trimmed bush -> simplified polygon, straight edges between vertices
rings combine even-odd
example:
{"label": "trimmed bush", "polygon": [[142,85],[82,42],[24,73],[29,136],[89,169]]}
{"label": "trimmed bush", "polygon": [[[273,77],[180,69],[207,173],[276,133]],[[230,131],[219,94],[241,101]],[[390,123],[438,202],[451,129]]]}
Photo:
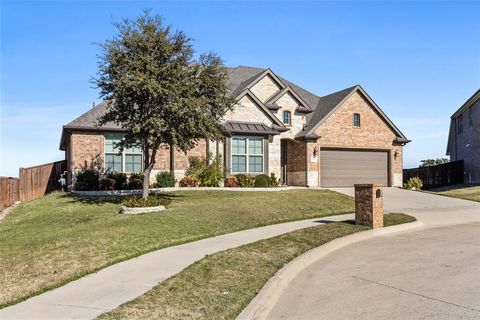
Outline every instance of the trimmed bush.
{"label": "trimmed bush", "polygon": [[132,208],[139,207],[148,207],[161,206],[161,205],[165,206],[165,207],[169,205],[171,201],[159,195],[150,195],[146,200],[141,197],[130,197],[126,198],[122,201],[122,205],[128,207]]}
{"label": "trimmed bush", "polygon": [[75,180],[74,190],[83,191],[97,190],[99,185],[99,176],[100,176],[98,171],[94,169],[85,168],[83,169],[82,169],[76,173],[76,182]]}
{"label": "trimmed bush", "polygon": [[255,177],[243,174],[238,174],[234,176],[237,178],[238,183],[240,187],[254,187],[255,183]]}
{"label": "trimmed bush", "polygon": [[405,188],[411,190],[420,190],[423,186],[423,181],[418,177],[413,177],[409,179],[404,185]]}
{"label": "trimmed bush", "polygon": [[170,187],[174,187],[175,185],[175,179],[174,174],[168,171],[162,171],[156,174],[156,187],[161,188]]}
{"label": "trimmed bush", "polygon": [[127,185],[127,176],[125,173],[119,172],[109,172],[105,174],[105,178],[107,178],[115,180],[116,184],[115,185],[116,190],[122,190],[126,189]]}
{"label": "trimmed bush", "polygon": [[135,179],[143,181],[144,177],[144,175],[145,174],[141,173],[134,172],[129,175],[128,180],[130,181]]}
{"label": "trimmed bush", "polygon": [[225,187],[229,187],[233,188],[235,187],[239,187],[239,184],[236,177],[234,176],[233,176],[225,179],[224,184]]}
{"label": "trimmed bush", "polygon": [[128,183],[128,188],[132,190],[141,189],[143,189],[143,180],[139,179],[130,179]]}
{"label": "trimmed bush", "polygon": [[270,185],[270,178],[269,176],[264,174],[260,174],[255,177],[255,180],[254,187],[259,188],[268,188]]}
{"label": "trimmed bush", "polygon": [[183,177],[179,182],[179,186],[182,187],[197,187],[198,185],[198,181],[193,177]]}
{"label": "trimmed bush", "polygon": [[116,182],[114,179],[108,178],[103,178],[100,180],[99,187],[102,190],[115,190]]}

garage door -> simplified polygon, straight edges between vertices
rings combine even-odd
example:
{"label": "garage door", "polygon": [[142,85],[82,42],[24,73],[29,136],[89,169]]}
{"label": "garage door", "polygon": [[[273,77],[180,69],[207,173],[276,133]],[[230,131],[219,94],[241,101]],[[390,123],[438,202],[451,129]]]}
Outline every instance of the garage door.
{"label": "garage door", "polygon": [[388,153],[384,151],[379,152],[371,151],[322,149],[320,152],[321,178],[321,187],[346,187],[361,183],[380,183],[388,186]]}

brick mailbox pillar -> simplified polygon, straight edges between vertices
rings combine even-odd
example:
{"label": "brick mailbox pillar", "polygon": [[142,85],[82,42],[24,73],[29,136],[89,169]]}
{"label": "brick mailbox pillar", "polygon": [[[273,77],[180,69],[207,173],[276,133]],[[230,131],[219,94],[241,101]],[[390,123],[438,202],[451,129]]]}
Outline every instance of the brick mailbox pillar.
{"label": "brick mailbox pillar", "polygon": [[384,204],[383,185],[379,184],[355,184],[355,218],[356,224],[369,226],[373,228],[379,228],[383,227]]}

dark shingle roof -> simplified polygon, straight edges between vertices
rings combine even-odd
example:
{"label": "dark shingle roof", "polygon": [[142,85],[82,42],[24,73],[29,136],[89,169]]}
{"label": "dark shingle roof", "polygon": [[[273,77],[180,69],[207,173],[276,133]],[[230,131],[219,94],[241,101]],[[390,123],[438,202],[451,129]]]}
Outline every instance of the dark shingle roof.
{"label": "dark shingle roof", "polygon": [[[282,87],[286,86],[283,90],[291,90],[302,99],[307,106],[302,110],[306,112],[311,112],[307,116],[307,125],[305,130],[298,134],[298,137],[308,138],[313,136],[311,131],[316,125],[330,114],[351,92],[360,86],[355,86],[339,91],[323,97],[318,96],[281,77],[278,77],[272,73],[274,77],[276,77],[283,83]],[[235,68],[227,68],[227,87],[231,95],[238,98],[240,94],[245,94],[250,84],[254,81],[258,80],[259,76],[266,72],[272,72],[268,69],[244,66],[240,66]],[[103,102],[98,105],[66,125],[63,129],[101,129],[97,125],[97,119],[107,111],[107,102]],[[108,123],[100,127],[103,130],[122,130],[121,127],[113,123]],[[265,110],[274,120],[280,132],[283,126],[280,121],[267,108],[263,106]],[[237,128],[240,126],[237,122],[232,128]],[[405,136],[399,132],[400,138]],[[270,127],[269,130],[275,130]]]}
{"label": "dark shingle roof", "polygon": [[[98,118],[105,114],[107,110],[107,101],[103,101],[103,102],[94,107],[68,124],[63,127],[66,128],[77,129],[84,128],[96,128],[97,126]],[[103,129],[121,129],[121,127],[114,123],[110,122],[100,127]]]}
{"label": "dark shingle roof", "polygon": [[280,133],[280,132],[262,123],[244,122],[236,122],[230,121],[223,124],[225,129],[230,133],[252,134],[271,135],[275,135]]}

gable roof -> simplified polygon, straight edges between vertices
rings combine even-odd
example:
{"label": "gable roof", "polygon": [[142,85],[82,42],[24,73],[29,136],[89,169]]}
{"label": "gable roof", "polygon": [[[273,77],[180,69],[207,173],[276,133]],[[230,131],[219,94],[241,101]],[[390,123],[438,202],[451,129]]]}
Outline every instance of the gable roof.
{"label": "gable roof", "polygon": [[452,119],[456,118],[471,106],[478,100],[480,99],[480,89],[479,89],[463,104],[451,117]]}
{"label": "gable roof", "polygon": [[[361,86],[357,85],[328,95],[323,97],[318,96],[283,78],[276,75],[273,71],[269,69],[245,66],[240,66],[233,68],[226,68],[227,78],[226,82],[229,93],[238,100],[247,94],[272,121],[275,130],[284,131],[289,130],[285,126],[272,112],[268,107],[274,109],[278,109],[275,103],[281,96],[288,92],[299,102],[300,106],[297,111],[306,112],[307,122],[306,128],[296,136],[299,138],[315,138],[315,130],[322,123],[346,101],[350,95],[357,90],[361,92],[376,110],[379,114],[397,135],[397,142],[410,142],[391,121],[368,95]],[[97,130],[124,131],[121,127],[114,123],[108,123],[100,127],[97,124],[97,118],[106,113],[108,102],[104,101],[63,127],[61,143],[61,150],[66,145],[64,139],[64,132],[72,129],[83,130]],[[257,82],[261,80],[264,76],[269,76],[278,84],[281,89],[268,99],[266,103],[261,102],[250,90]],[[473,95],[480,94],[480,90]]]}
{"label": "gable roof", "polygon": [[339,108],[344,104],[353,93],[360,92],[366,99],[380,116],[387,124],[397,136],[396,142],[403,143],[411,142],[405,136],[393,123],[359,84],[355,86],[351,87],[320,98],[314,113],[310,117],[304,130],[297,135],[297,138],[315,138],[319,137],[315,133],[319,126],[323,123]]}

